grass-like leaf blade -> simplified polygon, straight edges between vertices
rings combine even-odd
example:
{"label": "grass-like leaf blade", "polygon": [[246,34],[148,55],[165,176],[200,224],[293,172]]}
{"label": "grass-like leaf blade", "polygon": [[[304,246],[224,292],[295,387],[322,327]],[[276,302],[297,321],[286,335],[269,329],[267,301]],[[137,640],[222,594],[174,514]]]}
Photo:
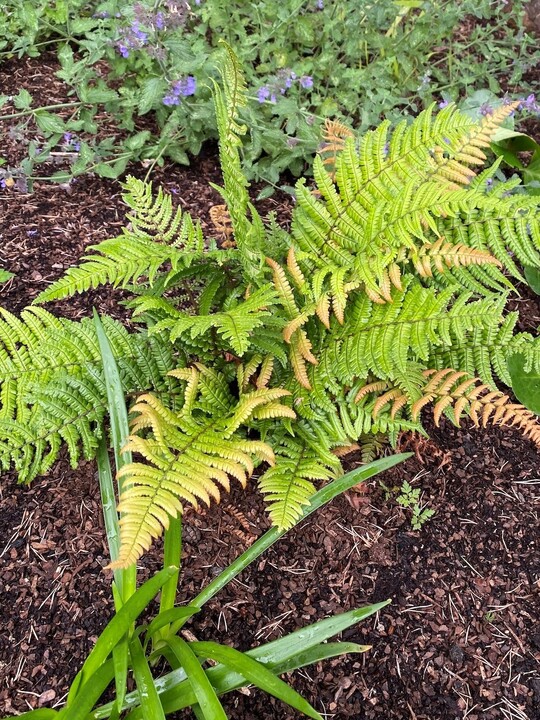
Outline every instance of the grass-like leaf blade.
{"label": "grass-like leaf blade", "polygon": [[147,606],[164,584],[177,571],[175,566],[163,569],[143,584],[129,599],[115,615],[102,632],[97,642],[74,681],[69,694],[67,703],[68,707],[78,695],[79,688],[90,678],[105,661],[114,648],[120,642],[135,620]]}
{"label": "grass-like leaf blade", "polygon": [[143,720],[165,720],[165,716],[161,702],[153,680],[152,674],[138,637],[134,637],[131,641],[129,647],[130,654],[133,671],[137,687]]}
{"label": "grass-like leaf blade", "polygon": [[190,643],[190,647],[196,655],[205,659],[210,658],[219,662],[243,676],[248,682],[255,685],[269,694],[281,700],[285,703],[315,720],[322,720],[322,716],[296,691],[267,668],[260,662],[233,648],[208,641]]}
{"label": "grass-like leaf blade", "polygon": [[190,644],[176,636],[172,636],[167,640],[168,644],[178,659],[187,675],[190,684],[196,696],[201,713],[205,720],[228,720],[224,710],[209,679],[192,649]]}

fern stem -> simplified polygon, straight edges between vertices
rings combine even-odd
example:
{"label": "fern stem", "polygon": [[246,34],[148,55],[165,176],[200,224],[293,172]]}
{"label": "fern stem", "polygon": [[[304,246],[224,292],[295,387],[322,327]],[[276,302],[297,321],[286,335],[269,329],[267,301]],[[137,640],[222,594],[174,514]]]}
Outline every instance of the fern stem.
{"label": "fern stem", "polygon": [[[200,608],[222,589],[265,551],[284,535],[313,513],[328,503],[340,494],[375,475],[388,469],[411,457],[412,453],[402,453],[379,459],[369,464],[355,469],[331,482],[312,496],[310,504],[306,506],[299,520],[290,528],[286,530],[279,530],[274,526],[262,536],[219,575],[204,588],[202,592],[197,595],[190,604],[194,605]],[[181,619],[172,624],[170,628],[170,633],[177,633],[188,619]]]}

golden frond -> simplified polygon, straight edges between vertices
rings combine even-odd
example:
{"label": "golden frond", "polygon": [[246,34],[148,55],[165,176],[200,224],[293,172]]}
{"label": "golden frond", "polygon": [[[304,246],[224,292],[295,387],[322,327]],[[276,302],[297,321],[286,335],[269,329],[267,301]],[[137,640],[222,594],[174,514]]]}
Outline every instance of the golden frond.
{"label": "golden frond", "polygon": [[323,294],[320,298],[317,303],[315,311],[318,317],[324,326],[328,329],[330,329],[330,300],[328,294]]}
{"label": "golden frond", "polygon": [[291,344],[290,357],[291,363],[295,377],[302,387],[308,390],[311,390],[311,385],[308,376],[306,363],[302,354],[296,344]]}
{"label": "golden frond", "polygon": [[306,284],[306,280],[304,275],[301,270],[298,264],[293,246],[291,246],[288,252],[287,259],[287,266],[290,274],[299,289],[303,288]]}
{"label": "golden frond", "polygon": [[286,276],[285,270],[273,259],[267,257],[266,262],[273,272],[273,280],[275,288],[289,317],[296,317],[299,313],[294,296],[293,290]]}
{"label": "golden frond", "polygon": [[412,252],[409,257],[419,275],[423,277],[433,277],[433,267],[440,273],[444,272],[447,268],[473,265],[490,264],[501,268],[502,264],[489,252],[469,247],[462,243],[454,244],[447,242],[443,237],[433,243],[428,243],[420,247],[417,252]]}
{"label": "golden frond", "polygon": [[219,204],[211,207],[209,211],[210,218],[216,230],[220,235],[221,242],[222,247],[227,248],[235,247],[235,243],[233,235],[233,230],[231,218],[226,204]]}
{"label": "golden frond", "polygon": [[477,174],[468,165],[482,165],[487,158],[481,149],[489,147],[493,135],[502,123],[518,106],[518,101],[502,105],[486,115],[481,123],[473,127],[463,140],[458,148],[451,149],[437,146],[434,150],[433,154],[437,170],[434,177],[448,183],[451,189],[459,188],[463,185],[468,185]]}
{"label": "golden frond", "polygon": [[353,131],[341,122],[337,120],[331,120],[326,117],[323,135],[323,140],[319,149],[319,154],[323,157],[323,161],[330,175],[334,180],[336,158],[339,153],[343,151],[346,139],[354,136]]}
{"label": "golden frond", "polygon": [[268,356],[264,358],[261,364],[261,368],[256,383],[256,387],[260,389],[267,386],[272,374],[273,370],[273,364],[274,360],[272,356]]}
{"label": "golden frond", "polygon": [[451,368],[446,368],[439,370],[426,370],[422,373],[427,383],[418,390],[422,394],[412,405],[409,393],[398,387],[392,387],[388,381],[378,381],[366,385],[356,394],[355,403],[371,394],[376,397],[371,413],[375,421],[390,404],[390,417],[394,420],[406,405],[410,405],[410,416],[413,421],[417,421],[423,408],[429,404],[433,404],[433,413],[435,424],[439,425],[442,415],[448,410],[455,425],[459,425],[463,416],[469,416],[475,425],[485,427],[489,424],[520,427],[524,435],[540,446],[540,426],[534,413],[520,404],[512,402],[508,395],[493,389],[478,378],[473,377],[463,371],[457,371]]}

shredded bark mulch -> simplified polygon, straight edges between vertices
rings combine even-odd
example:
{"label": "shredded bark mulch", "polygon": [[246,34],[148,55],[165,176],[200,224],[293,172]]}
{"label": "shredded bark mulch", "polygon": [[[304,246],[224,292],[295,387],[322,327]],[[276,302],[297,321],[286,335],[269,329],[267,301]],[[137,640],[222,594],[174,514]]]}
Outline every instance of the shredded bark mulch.
{"label": "shredded bark mulch", "polygon": [[[345,632],[342,638],[373,646],[366,654],[328,661],[293,674],[290,682],[328,718],[411,720],[534,720],[540,717],[540,547],[538,531],[540,504],[537,449],[514,429],[457,430],[447,423],[431,430],[432,440],[403,437],[402,448],[414,451],[413,458],[355,492],[339,498],[280,541],[205,607],[187,627],[199,639],[213,639],[246,649],[338,612],[390,598],[393,603],[372,619]],[[5,474],[0,484],[0,712],[9,714],[43,706],[60,706],[77,671],[113,612],[106,546],[95,465],[84,462],[74,471],[63,458],[48,475],[27,487],[18,486],[13,475]],[[0,189],[0,263],[17,276],[0,290],[2,307],[17,313],[85,252],[85,248],[119,232],[124,214],[118,183],[85,175],[65,188],[37,181],[32,195]],[[201,514],[186,513],[179,602],[186,602],[269,527],[255,481],[245,494],[237,487],[222,503]],[[215,147],[209,146],[190,168],[164,167],[151,176],[173,194],[177,203],[200,218],[207,233],[213,232],[207,209],[220,200],[207,182],[220,182]],[[278,702],[252,689],[225,698],[226,713],[234,720],[298,717]],[[24,60],[10,68],[0,68],[0,83],[25,84],[31,92],[51,86],[59,103],[64,90],[51,79],[55,63]],[[90,313],[92,306],[124,318],[120,293],[96,291],[49,307],[74,319]],[[436,511],[419,532],[411,530],[411,511],[399,506],[395,498],[405,479],[422,491],[422,504]],[[537,297],[526,291],[517,302],[523,328],[535,333],[540,316]],[[5,134],[2,154],[15,163],[23,153],[16,135]],[[160,566],[159,545],[141,561],[143,578]],[[282,195],[263,204],[286,219],[291,206]],[[134,167],[131,172],[143,178],[146,169]]]}

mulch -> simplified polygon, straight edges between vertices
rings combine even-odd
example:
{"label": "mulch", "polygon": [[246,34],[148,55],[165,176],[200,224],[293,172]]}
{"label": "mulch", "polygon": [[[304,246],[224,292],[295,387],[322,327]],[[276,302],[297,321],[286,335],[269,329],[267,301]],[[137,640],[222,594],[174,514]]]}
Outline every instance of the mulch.
{"label": "mulch", "polygon": [[[431,440],[402,437],[402,448],[413,450],[415,456],[357,492],[339,498],[285,537],[211,601],[187,627],[199,639],[212,639],[246,649],[338,612],[390,598],[393,603],[376,616],[342,634],[344,639],[373,646],[366,654],[328,661],[292,674],[290,682],[328,718],[411,720],[534,720],[540,717],[540,545],[538,531],[540,508],[537,448],[513,429],[457,429],[447,423],[431,429]],[[18,486],[13,474],[5,474],[0,484],[0,712],[11,714],[42,706],[61,706],[73,678],[113,611],[105,539],[95,464],[85,462],[73,471],[64,457],[47,476],[26,487]],[[32,195],[0,189],[0,263],[17,276],[1,289],[3,307],[17,313],[53,279],[76,262],[88,246],[119,233],[125,211],[118,183],[85,175],[65,188],[37,181]],[[179,602],[186,602],[269,526],[254,481],[246,493],[235,487],[229,497],[202,514],[186,513]],[[215,147],[209,145],[190,168],[158,168],[151,177],[173,194],[175,201],[201,219],[206,233],[214,233],[207,211],[220,198],[207,184],[220,181]],[[223,702],[230,718],[286,719],[298,717],[278,702],[253,689],[227,696]],[[49,81],[55,63],[23,60],[11,67],[0,67],[0,87],[9,82],[51,88],[60,102],[63,90]],[[122,318],[121,293],[95,291],[49,307],[74,319],[90,313],[93,306]],[[397,490],[405,480],[422,489],[422,502],[436,513],[418,532],[411,529],[410,512],[396,504]],[[516,304],[522,315],[523,327],[534,333],[540,320],[538,298],[526,291]],[[23,153],[15,133],[5,133],[1,152],[15,163]],[[140,562],[144,578],[160,567],[160,544]],[[290,210],[285,196],[264,201],[263,211],[273,209],[284,219]],[[134,166],[129,170],[143,178],[146,169]]]}

